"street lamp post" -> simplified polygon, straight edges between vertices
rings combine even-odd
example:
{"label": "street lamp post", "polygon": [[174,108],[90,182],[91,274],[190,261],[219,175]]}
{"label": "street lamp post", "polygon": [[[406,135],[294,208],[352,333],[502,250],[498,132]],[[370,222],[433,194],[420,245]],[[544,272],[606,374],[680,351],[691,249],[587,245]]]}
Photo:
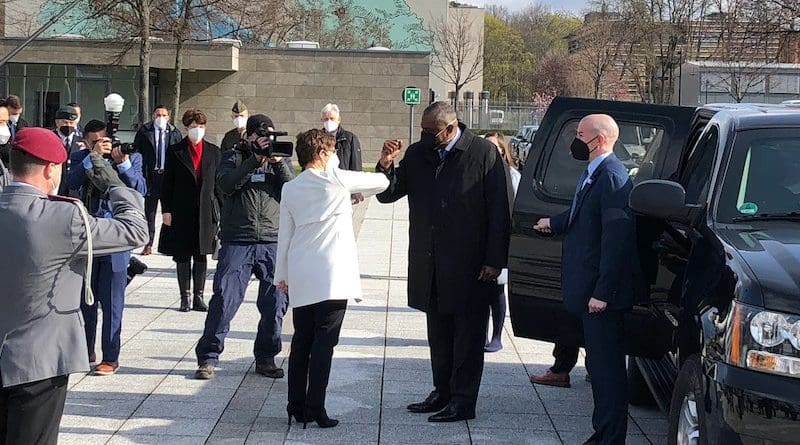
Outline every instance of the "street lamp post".
{"label": "street lamp post", "polygon": [[682,52],[680,49],[677,54],[678,54],[679,73],[678,76],[678,105],[679,107],[682,103],[682,62],[683,64],[682,56]]}

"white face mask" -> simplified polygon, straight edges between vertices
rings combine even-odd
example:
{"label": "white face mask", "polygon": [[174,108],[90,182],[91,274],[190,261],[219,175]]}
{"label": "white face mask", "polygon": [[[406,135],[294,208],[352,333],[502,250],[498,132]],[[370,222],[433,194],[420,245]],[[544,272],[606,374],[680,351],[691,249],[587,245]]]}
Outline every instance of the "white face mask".
{"label": "white face mask", "polygon": [[201,140],[202,140],[205,134],[205,128],[195,127],[196,128],[192,128],[188,129],[188,136],[191,141],[196,144]]}
{"label": "white face mask", "polygon": [[154,121],[154,126],[162,130],[166,129],[168,122],[168,118],[162,116],[158,116]]}
{"label": "white face mask", "polygon": [[3,125],[1,126],[0,127],[0,145],[5,144],[9,141],[11,137],[11,133],[9,128],[7,125]]}
{"label": "white face mask", "polygon": [[12,114],[14,115],[10,115],[10,120],[13,124],[17,124],[20,118],[20,115],[18,114]]}
{"label": "white face mask", "polygon": [[323,126],[326,131],[330,133],[333,133],[337,131],[339,127],[339,123],[333,120],[329,119],[323,122]]}
{"label": "white face mask", "polygon": [[336,153],[334,152],[328,160],[326,167],[326,171],[330,171],[339,167],[340,161]]}
{"label": "white face mask", "polygon": [[233,122],[234,124],[237,129],[241,129],[246,128],[246,126],[248,118],[244,116],[239,116],[235,118],[234,117]]}

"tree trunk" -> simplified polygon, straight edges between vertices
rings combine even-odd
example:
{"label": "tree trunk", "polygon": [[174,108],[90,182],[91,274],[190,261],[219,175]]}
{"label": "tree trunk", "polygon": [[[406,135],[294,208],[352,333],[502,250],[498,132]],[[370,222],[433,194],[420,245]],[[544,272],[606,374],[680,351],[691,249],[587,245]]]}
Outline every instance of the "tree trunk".
{"label": "tree trunk", "polygon": [[181,91],[182,73],[183,57],[182,52],[183,40],[179,38],[176,43],[176,49],[174,69],[175,71],[175,81],[173,91],[173,103],[172,112],[176,120],[180,116],[179,112],[181,101]]}
{"label": "tree trunk", "polygon": [[596,76],[594,80],[594,98],[596,99],[600,99],[601,97],[601,88],[602,76]]}
{"label": "tree trunk", "polygon": [[453,107],[457,114],[458,114],[459,97],[461,88],[461,86],[455,85],[455,96],[453,102]]}
{"label": "tree trunk", "polygon": [[139,108],[138,113],[140,125],[147,121],[149,117],[149,96],[150,82],[149,84],[151,46],[150,35],[151,27],[150,4],[150,0],[141,0],[139,4],[142,9],[138,12],[141,14],[140,47],[140,67],[139,90]]}
{"label": "tree trunk", "polygon": [[173,90],[173,114],[176,118],[180,115],[179,112],[181,101],[181,92],[182,72],[183,58],[182,49],[186,39],[188,39],[189,26],[191,10],[191,0],[184,0],[180,25],[176,37],[176,49],[174,69],[175,69],[175,82]]}

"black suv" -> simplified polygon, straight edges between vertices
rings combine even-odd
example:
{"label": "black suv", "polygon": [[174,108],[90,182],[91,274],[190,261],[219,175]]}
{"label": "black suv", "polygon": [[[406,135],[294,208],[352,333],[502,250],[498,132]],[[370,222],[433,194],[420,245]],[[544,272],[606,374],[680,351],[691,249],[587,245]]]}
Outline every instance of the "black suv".
{"label": "black suv", "polygon": [[637,216],[637,237],[641,268],[649,283],[648,293],[639,296],[626,321],[630,401],[642,403],[650,396],[669,415],[671,444],[800,443],[800,217],[800,111],[776,105],[715,105],[693,108],[565,98],[557,98],[548,110],[530,150],[537,155],[525,167],[514,208],[514,224],[509,258],[510,280],[510,309],[515,335],[553,342],[560,329],[576,321],[563,308],[560,290],[561,237],[545,237],[531,229],[539,218],[559,213],[570,206],[577,179],[585,166],[572,159],[568,148],[579,120],[589,113],[608,113],[618,121],[622,133],[637,135],[637,148],[620,142],[614,151],[625,163],[635,187],[629,201]]}

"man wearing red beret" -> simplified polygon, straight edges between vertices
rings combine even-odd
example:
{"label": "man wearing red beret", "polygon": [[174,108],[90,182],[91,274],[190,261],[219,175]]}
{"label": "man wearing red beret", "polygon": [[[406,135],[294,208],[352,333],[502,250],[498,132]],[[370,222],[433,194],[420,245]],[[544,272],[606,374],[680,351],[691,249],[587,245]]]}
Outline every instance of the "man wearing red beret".
{"label": "man wearing red beret", "polygon": [[53,132],[39,128],[25,128],[18,132],[10,150],[10,170],[15,181],[0,193],[0,233],[4,234],[0,248],[0,342],[0,443],[21,444],[56,444],[65,401],[69,374],[88,371],[88,364],[80,307],[82,289],[86,282],[92,255],[106,255],[143,246],[148,240],[147,225],[143,211],[143,197],[134,190],[125,187],[112,167],[98,155],[92,154],[92,170],[89,174],[94,185],[107,193],[113,214],[111,218],[100,219],[89,216],[81,204],[69,198],[48,196],[58,189],[67,155],[60,140]]}

